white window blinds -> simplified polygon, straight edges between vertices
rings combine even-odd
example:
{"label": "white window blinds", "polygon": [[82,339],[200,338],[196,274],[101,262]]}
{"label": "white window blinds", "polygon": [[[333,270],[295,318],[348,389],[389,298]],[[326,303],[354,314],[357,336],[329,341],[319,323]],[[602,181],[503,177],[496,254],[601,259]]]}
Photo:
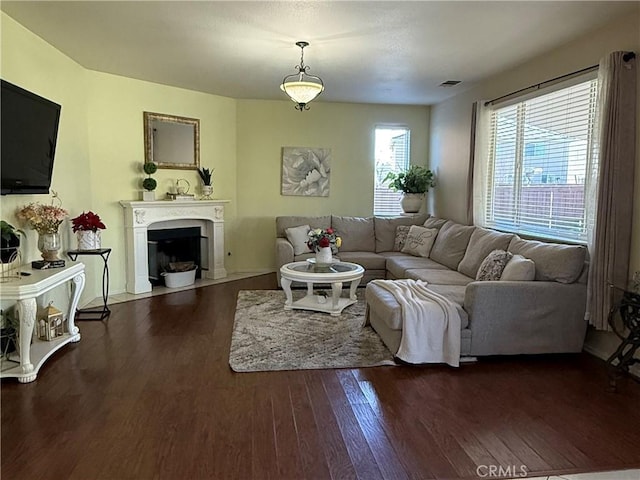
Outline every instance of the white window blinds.
{"label": "white window blinds", "polygon": [[484,224],[494,228],[537,236],[576,241],[586,241],[585,188],[586,173],[593,160],[593,132],[595,118],[597,79],[590,79],[572,86],[506,106],[492,107],[488,137],[488,158],[484,212]]}
{"label": "white window blinds", "polygon": [[407,128],[399,127],[375,127],[375,158],[374,193],[374,215],[383,216],[394,216],[402,213],[400,202],[402,194],[391,190],[382,182],[389,172],[399,173],[407,169],[410,164],[410,132]]}

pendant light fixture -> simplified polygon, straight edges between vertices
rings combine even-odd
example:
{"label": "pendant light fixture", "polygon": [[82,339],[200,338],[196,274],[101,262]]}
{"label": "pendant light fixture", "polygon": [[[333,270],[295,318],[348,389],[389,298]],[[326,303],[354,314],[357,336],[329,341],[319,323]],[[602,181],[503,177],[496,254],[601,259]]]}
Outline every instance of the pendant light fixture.
{"label": "pendant light fixture", "polygon": [[309,67],[304,65],[304,48],[310,44],[305,41],[299,41],[295,44],[301,48],[301,59],[300,64],[295,67],[298,71],[293,74],[285,76],[280,87],[290,98],[296,104],[295,109],[302,111],[310,109],[308,104],[324,91],[324,84],[320,77],[308,73]]}

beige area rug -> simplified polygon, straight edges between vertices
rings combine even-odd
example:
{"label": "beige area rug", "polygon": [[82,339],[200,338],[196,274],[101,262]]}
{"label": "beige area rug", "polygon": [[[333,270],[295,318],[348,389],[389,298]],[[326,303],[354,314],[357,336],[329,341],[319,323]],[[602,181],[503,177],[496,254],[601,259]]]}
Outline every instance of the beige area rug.
{"label": "beige area rug", "polygon": [[[395,365],[392,355],[377,334],[370,326],[362,327],[365,312],[364,291],[358,290],[358,302],[344,310],[340,316],[334,316],[324,313],[301,310],[283,310],[285,296],[284,291],[252,290],[239,292],[236,309],[229,364],[234,371],[241,372],[311,369],[354,368],[388,365]],[[303,296],[307,290],[293,290],[294,300]]]}

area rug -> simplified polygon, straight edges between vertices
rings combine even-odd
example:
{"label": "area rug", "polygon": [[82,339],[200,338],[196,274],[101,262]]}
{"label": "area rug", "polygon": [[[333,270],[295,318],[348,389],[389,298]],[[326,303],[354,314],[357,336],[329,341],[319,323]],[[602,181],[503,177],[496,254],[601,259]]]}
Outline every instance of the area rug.
{"label": "area rug", "polygon": [[[343,368],[355,368],[388,365],[395,365],[392,354],[370,326],[362,327],[365,312],[364,291],[358,291],[358,302],[344,310],[340,316],[334,316],[324,313],[301,310],[283,310],[285,295],[283,291],[260,290],[239,291],[236,309],[229,361],[231,368],[237,372]],[[294,300],[306,294],[306,290],[293,291]]]}

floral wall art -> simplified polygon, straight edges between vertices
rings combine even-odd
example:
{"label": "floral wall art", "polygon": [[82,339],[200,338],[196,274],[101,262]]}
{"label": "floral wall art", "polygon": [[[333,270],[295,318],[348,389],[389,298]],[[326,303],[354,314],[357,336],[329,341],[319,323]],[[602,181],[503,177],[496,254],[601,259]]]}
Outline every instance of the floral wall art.
{"label": "floral wall art", "polygon": [[282,195],[305,196],[313,196],[328,197],[330,184],[330,171],[331,149],[323,148],[291,147],[283,147],[282,174]]}

